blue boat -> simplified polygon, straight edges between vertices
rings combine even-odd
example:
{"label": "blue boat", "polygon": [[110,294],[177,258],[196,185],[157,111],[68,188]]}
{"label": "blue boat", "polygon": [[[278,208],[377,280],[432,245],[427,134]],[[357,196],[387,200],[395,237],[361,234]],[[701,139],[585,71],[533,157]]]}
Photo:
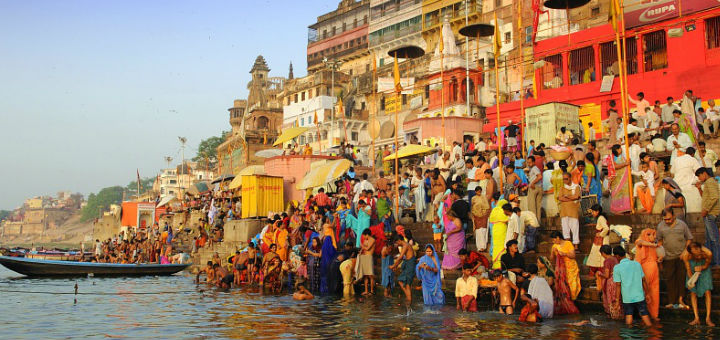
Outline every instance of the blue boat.
{"label": "blue boat", "polygon": [[146,276],[156,276],[171,275],[181,271],[188,267],[191,264],[123,264],[68,261],[49,260],[18,257],[0,256],[0,264],[9,269],[18,273],[28,276],[37,276],[41,277],[56,276]]}

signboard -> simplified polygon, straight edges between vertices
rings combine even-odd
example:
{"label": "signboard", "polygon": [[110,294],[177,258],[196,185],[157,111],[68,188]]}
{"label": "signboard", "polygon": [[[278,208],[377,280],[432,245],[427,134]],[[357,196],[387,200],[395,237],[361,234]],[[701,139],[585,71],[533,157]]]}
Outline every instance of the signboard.
{"label": "signboard", "polygon": [[[395,93],[395,85],[393,77],[379,77],[378,80],[378,92],[385,93]],[[400,83],[403,89],[402,94],[411,94],[413,93],[415,78],[401,78]]]}
{"label": "signboard", "polygon": [[402,110],[402,100],[400,96],[390,95],[392,96],[386,96],[385,99],[385,112],[388,113],[393,113],[397,110],[398,111]]}
{"label": "signboard", "polygon": [[422,105],[422,95],[415,95],[417,96],[413,96],[410,100],[410,107],[411,109],[415,109],[421,107]]}
{"label": "signboard", "polygon": [[612,88],[613,84],[615,78],[614,75],[604,75],[602,81],[599,93],[600,92],[610,92]]}
{"label": "signboard", "polygon": [[720,5],[717,0],[632,0],[624,2],[624,16],[627,28],[632,28],[678,17],[681,11],[683,15],[690,14]]}

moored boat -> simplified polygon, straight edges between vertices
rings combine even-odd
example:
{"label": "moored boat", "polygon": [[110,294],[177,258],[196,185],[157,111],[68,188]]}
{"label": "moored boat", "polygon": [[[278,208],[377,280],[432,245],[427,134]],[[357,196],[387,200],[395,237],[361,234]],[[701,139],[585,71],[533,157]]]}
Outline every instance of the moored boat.
{"label": "moored boat", "polygon": [[158,275],[171,275],[181,271],[188,267],[190,264],[127,264],[105,263],[47,260],[4,256],[0,256],[0,264],[13,271],[28,276],[85,276],[89,275],[98,276],[135,276]]}

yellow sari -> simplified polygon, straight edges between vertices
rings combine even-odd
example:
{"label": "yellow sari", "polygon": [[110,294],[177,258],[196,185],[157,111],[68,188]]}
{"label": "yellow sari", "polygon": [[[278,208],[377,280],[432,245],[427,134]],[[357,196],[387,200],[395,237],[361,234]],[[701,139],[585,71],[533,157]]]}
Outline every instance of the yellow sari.
{"label": "yellow sari", "polygon": [[[578,264],[577,264],[576,260],[565,256],[563,256],[564,263],[566,268],[566,278],[570,292],[571,298],[573,300],[575,300],[579,294],[581,287]],[[564,240],[559,244],[553,245],[553,248],[557,248],[560,252],[566,253],[575,252],[574,245],[570,242],[572,241]]]}
{"label": "yellow sari", "polygon": [[492,256],[493,262],[492,266],[495,270],[501,268],[500,259],[500,255],[505,251],[505,240],[507,232],[507,222],[509,218],[503,211],[502,206],[508,203],[505,199],[500,199],[492,210],[487,221],[492,224],[492,232],[491,236],[492,240]]}

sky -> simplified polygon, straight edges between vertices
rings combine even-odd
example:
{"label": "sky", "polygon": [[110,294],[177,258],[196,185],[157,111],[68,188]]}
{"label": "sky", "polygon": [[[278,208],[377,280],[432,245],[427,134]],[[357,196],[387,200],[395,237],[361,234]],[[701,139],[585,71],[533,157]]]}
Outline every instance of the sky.
{"label": "sky", "polygon": [[179,136],[188,137],[185,158],[194,157],[200,140],[230,129],[228,111],[235,99],[246,98],[250,69],[257,55],[264,56],[271,70],[270,76],[287,76],[289,63],[293,62],[295,77],[306,75],[307,26],[315,22],[318,16],[336,9],[340,0],[212,1],[160,1],[0,0],[0,79],[0,142],[3,161],[0,165],[0,209],[10,210],[20,206],[26,198],[66,191],[88,194],[113,185],[125,185],[136,178],[136,170],[142,178],[154,176],[167,165],[164,158],[169,155],[179,162],[181,158]]}

